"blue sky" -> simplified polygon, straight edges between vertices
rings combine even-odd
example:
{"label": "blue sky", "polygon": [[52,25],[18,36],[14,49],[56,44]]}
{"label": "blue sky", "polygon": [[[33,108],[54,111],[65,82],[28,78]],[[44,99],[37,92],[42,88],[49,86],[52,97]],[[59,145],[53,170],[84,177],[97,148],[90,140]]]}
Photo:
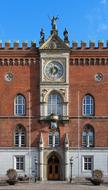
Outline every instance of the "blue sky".
{"label": "blue sky", "polygon": [[0,38],[3,42],[7,40],[11,40],[12,41],[17,40],[22,41],[27,39],[29,43],[32,40],[36,40],[38,45],[39,39],[39,35],[41,27],[43,27],[45,32],[45,36],[47,39],[50,33],[51,25],[50,19],[53,15],[59,17],[59,20],[57,22],[57,27],[61,38],[63,37],[63,33],[65,26],[69,33],[69,39],[71,44],[73,40],[77,40],[79,44],[81,40],[87,41],[92,40],[96,41],[101,40],[106,41],[108,38],[108,0],[51,0],[0,0]]}

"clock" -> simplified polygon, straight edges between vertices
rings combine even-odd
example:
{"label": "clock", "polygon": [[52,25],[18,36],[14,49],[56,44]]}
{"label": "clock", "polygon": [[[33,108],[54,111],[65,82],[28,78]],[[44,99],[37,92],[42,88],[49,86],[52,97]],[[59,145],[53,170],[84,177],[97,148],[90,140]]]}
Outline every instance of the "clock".
{"label": "clock", "polygon": [[47,63],[44,69],[45,69],[44,72],[46,76],[49,80],[56,80],[60,79],[63,75],[63,65],[60,63],[56,61],[52,61],[52,62]]}

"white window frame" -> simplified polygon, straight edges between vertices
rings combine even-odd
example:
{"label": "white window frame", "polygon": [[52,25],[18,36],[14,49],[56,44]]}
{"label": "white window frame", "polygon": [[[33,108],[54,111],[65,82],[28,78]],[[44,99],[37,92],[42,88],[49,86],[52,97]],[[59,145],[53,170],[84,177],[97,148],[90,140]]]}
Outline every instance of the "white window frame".
{"label": "white window frame", "polygon": [[[15,140],[14,138],[15,146],[18,147],[24,147],[25,145],[25,140],[26,136],[25,131],[15,131]],[[18,145],[16,142],[16,138],[18,138],[18,141],[17,139],[18,143]],[[25,138],[23,139],[24,143],[23,145],[22,141],[22,138]]]}
{"label": "white window frame", "polygon": [[[17,155],[15,156],[14,157],[14,169],[17,171],[25,171],[25,156],[23,155]],[[19,163],[19,168],[17,167],[18,162]],[[19,158],[19,162],[18,161],[17,163],[17,158]],[[23,161],[22,163],[20,159],[23,159]],[[21,164],[23,164],[23,169],[21,165]]]}
{"label": "white window frame", "polygon": [[[94,133],[94,129],[91,125],[87,124],[86,124],[83,129],[82,134],[82,146],[85,147],[93,147],[94,145],[94,139],[95,141],[94,137],[95,139]],[[92,144],[91,142],[90,138],[91,139],[92,136]]]}
{"label": "white window frame", "polygon": [[[94,145],[94,135],[93,131],[89,131],[87,132],[88,131],[83,131],[82,136],[82,146],[87,147],[93,147]],[[92,143],[90,143],[90,132],[92,135]],[[83,141],[83,136],[84,138],[83,133],[85,133],[85,138],[86,142]]]}
{"label": "white window frame", "polygon": [[[94,160],[92,155],[86,155],[82,156],[82,171],[85,172],[92,172],[93,170]],[[85,159],[92,159],[91,160],[91,162],[90,162],[87,160],[87,162],[85,162]],[[85,164],[87,164],[87,169],[85,169]],[[91,169],[89,169],[89,164],[91,164]]]}
{"label": "white window frame", "polygon": [[[57,131],[51,132],[53,131],[49,132],[48,141],[49,147],[55,147],[60,145],[60,135],[59,131]],[[52,143],[49,142],[52,141]],[[51,141],[50,139],[51,137]]]}
{"label": "white window frame", "polygon": [[51,92],[53,93],[50,93],[48,97],[47,114],[50,115],[53,113],[54,114],[59,115],[63,115],[63,107],[62,98],[60,94],[55,92]]}
{"label": "white window frame", "polygon": [[[25,110],[26,110],[26,101],[25,101],[25,97],[23,95],[20,94],[17,95],[14,100],[14,113],[16,116],[24,116],[25,115]],[[21,103],[18,102],[20,100],[18,98],[21,97],[22,98]],[[21,108],[19,109],[19,105]],[[21,110],[19,111],[19,110]],[[20,112],[20,111],[22,111]]]}
{"label": "white window frame", "polygon": [[[88,94],[84,96],[82,106],[83,107],[82,111],[83,109],[82,114],[85,116],[93,116],[94,115],[94,111],[95,107],[94,109],[95,104],[94,106],[94,100],[92,96]],[[89,103],[87,103],[87,97],[89,97],[90,98]],[[88,108],[89,106],[89,113],[87,113],[87,108],[88,110],[87,106]]]}

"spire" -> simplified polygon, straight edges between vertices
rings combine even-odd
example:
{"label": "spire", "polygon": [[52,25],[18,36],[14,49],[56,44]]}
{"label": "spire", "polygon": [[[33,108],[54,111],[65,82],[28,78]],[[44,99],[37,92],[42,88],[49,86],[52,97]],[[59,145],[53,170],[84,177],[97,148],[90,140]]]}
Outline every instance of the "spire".
{"label": "spire", "polygon": [[64,142],[65,148],[67,148],[68,150],[69,146],[69,141],[68,134],[66,132]]}
{"label": "spire", "polygon": [[68,33],[67,29],[65,28],[64,32],[63,32],[65,45],[66,44],[69,46]]}
{"label": "spire", "polygon": [[43,140],[43,136],[41,132],[40,136],[39,145],[40,148],[43,148],[44,144]]}
{"label": "spire", "polygon": [[51,25],[52,27],[51,34],[55,33],[53,34],[58,34],[57,28],[56,21],[58,18],[58,17],[53,16],[51,20]]}
{"label": "spire", "polygon": [[43,28],[41,28],[40,35],[40,41],[39,42],[40,46],[44,43],[45,39],[45,34]]}

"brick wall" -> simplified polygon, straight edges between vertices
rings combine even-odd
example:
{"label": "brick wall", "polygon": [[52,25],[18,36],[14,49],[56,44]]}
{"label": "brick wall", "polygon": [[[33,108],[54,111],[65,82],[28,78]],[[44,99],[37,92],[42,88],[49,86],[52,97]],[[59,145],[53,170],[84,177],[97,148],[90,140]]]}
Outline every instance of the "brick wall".
{"label": "brick wall", "polygon": [[[48,145],[49,124],[44,122],[39,122],[40,106],[40,93],[39,88],[40,76],[39,53],[37,49],[31,49],[29,50],[7,50],[1,50],[0,59],[5,58],[13,58],[11,59],[20,58],[30,58],[34,58],[37,62],[34,64],[30,63],[30,65],[9,65],[0,65],[0,127],[0,147],[10,147],[14,145],[14,133],[16,125],[20,123],[26,128],[27,135],[26,144],[28,147],[29,143],[29,133],[28,135],[29,127],[29,107],[30,105],[32,118],[31,123],[31,142],[32,146],[37,146],[39,142],[40,133],[43,132],[44,141],[45,145]],[[70,64],[69,69],[69,119],[70,117],[69,123],[59,125],[61,141],[62,146],[64,142],[65,133],[68,133],[69,135],[70,146],[74,147],[78,147],[78,129],[79,131],[79,141],[81,145],[82,139],[82,134],[83,128],[86,124],[90,124],[93,126],[95,133],[95,147],[108,147],[108,118],[103,118],[103,116],[107,117],[108,113],[108,86],[107,84],[108,80],[108,76],[107,65],[92,65],[80,64],[78,65],[74,64]],[[85,94],[89,93],[94,97],[95,101],[95,117],[88,118],[82,117],[82,100]],[[26,115],[22,118],[14,117],[14,97],[19,93],[24,95],[26,99]],[[75,52],[71,51],[70,55],[70,59],[74,59],[74,57],[87,56],[96,58],[98,54],[98,56],[104,57],[103,52],[107,51],[102,49],[102,53],[98,52],[96,55],[91,52],[90,51],[88,56],[85,49],[82,54],[76,49]],[[4,80],[4,75],[8,72],[12,72],[14,77],[12,81],[8,82]],[[96,73],[103,73],[104,79],[100,82],[96,82],[94,78]],[[78,91],[79,93],[79,114],[80,118],[79,123],[79,130],[78,127]],[[31,96],[29,105],[29,91]]]}

